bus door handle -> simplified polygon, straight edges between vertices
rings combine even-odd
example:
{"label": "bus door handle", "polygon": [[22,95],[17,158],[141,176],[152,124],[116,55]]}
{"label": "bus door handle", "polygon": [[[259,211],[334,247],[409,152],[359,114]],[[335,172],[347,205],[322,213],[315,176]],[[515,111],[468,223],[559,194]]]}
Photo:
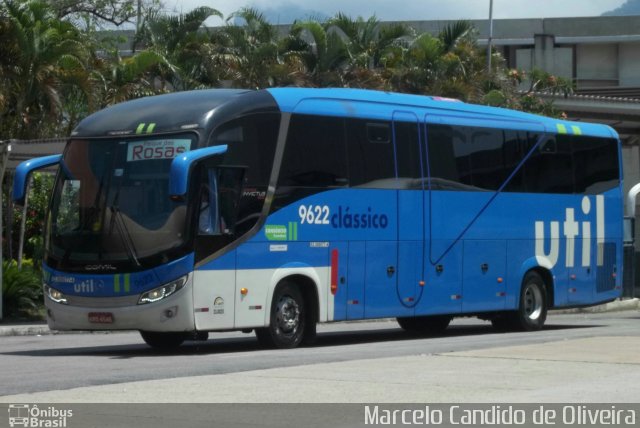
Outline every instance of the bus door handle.
{"label": "bus door handle", "polygon": [[395,267],[393,266],[388,266],[387,269],[387,273],[390,277],[391,276],[395,273]]}

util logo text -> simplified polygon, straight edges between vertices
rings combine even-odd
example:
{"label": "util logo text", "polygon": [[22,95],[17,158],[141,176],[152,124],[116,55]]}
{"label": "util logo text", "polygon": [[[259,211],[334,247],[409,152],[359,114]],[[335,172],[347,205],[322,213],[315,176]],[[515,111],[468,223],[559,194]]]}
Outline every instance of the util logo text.
{"label": "util logo text", "polygon": [[[562,225],[563,236],[566,244],[565,257],[565,267],[574,267],[576,263],[576,239],[582,237],[581,260],[581,266],[586,267],[591,266],[592,233],[592,202],[588,196],[584,196],[581,205],[581,211],[586,218],[576,219],[575,208],[565,208],[565,219]],[[551,268],[557,264],[560,253],[560,221],[550,221],[548,227],[544,221],[535,221],[535,254],[539,264],[546,267]],[[596,223],[595,227],[597,247],[597,265],[601,267],[604,263],[605,217],[604,195],[596,195],[595,217]],[[550,239],[548,243],[545,237],[547,229],[550,229]],[[547,253],[544,248],[550,248]]]}

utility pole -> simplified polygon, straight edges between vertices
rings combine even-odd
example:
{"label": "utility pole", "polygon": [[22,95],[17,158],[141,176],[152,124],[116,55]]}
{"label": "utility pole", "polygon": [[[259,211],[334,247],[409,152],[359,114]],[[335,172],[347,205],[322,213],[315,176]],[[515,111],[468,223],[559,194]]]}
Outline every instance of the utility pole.
{"label": "utility pole", "polygon": [[487,73],[491,73],[492,58],[491,57],[492,48],[493,28],[493,0],[490,0],[489,17],[489,33],[488,37],[487,58]]}
{"label": "utility pole", "polygon": [[137,12],[136,29],[136,33],[137,35],[140,31],[140,28],[142,16],[142,0],[137,0]]}

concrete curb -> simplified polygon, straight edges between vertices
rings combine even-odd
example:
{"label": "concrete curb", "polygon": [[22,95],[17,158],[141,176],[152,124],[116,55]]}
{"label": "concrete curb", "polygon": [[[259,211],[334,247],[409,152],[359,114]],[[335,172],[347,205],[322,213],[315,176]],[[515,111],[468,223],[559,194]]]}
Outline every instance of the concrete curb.
{"label": "concrete curb", "polygon": [[7,336],[30,336],[47,335],[54,334],[57,332],[52,332],[46,324],[34,324],[32,325],[14,325],[0,326],[0,337]]}
{"label": "concrete curb", "polygon": [[[69,334],[107,334],[121,331],[101,331],[97,332],[85,331],[60,331],[50,330],[46,324],[34,324],[8,325],[4,326],[0,324],[0,337],[15,336],[31,336],[46,335]],[[601,305],[583,308],[565,309],[555,310],[549,311],[553,314],[601,313],[635,310],[640,310],[640,298],[634,298],[632,299],[618,300]],[[359,321],[351,321],[352,323]]]}

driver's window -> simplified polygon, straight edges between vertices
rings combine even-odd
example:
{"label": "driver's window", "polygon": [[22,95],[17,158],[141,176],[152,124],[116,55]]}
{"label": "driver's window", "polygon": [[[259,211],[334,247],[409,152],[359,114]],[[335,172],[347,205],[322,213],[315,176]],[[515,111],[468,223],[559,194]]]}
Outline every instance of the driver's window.
{"label": "driver's window", "polygon": [[205,173],[205,178],[202,185],[201,190],[199,210],[199,226],[198,230],[200,235],[217,235],[226,228],[222,223],[223,221],[219,215],[217,179],[215,169],[208,169]]}
{"label": "driver's window", "polygon": [[233,235],[235,231],[235,225],[244,174],[244,168],[238,167],[228,167],[209,168],[205,170],[202,177],[199,201],[198,224],[199,235]]}

